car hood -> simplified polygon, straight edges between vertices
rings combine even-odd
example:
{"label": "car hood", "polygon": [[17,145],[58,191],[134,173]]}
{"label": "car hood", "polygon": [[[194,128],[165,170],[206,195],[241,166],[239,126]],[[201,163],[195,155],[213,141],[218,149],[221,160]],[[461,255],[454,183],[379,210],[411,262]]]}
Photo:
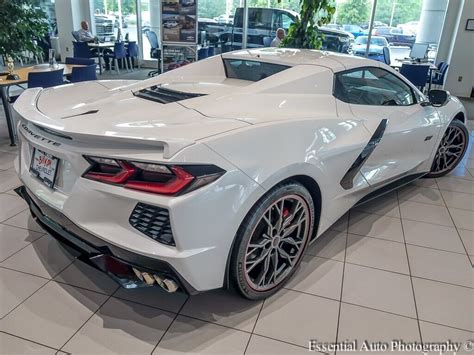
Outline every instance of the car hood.
{"label": "car hood", "polygon": [[178,149],[191,144],[201,139],[250,125],[248,123],[234,119],[223,119],[207,117],[195,110],[184,106],[178,102],[163,104],[137,97],[133,93],[141,87],[137,83],[129,81],[93,81],[42,89],[27,89],[15,103],[14,108],[23,119],[37,125],[75,137],[85,136],[103,139],[112,138],[118,138],[134,140],[166,142]]}

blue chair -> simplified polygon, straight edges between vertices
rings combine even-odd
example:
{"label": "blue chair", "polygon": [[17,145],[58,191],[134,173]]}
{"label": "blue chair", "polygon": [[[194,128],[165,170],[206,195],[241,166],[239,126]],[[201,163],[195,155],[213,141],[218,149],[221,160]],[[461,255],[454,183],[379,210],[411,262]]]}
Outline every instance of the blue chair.
{"label": "blue chair", "polygon": [[161,52],[157,35],[154,31],[146,31],[145,34],[150,44],[150,57],[156,59],[157,59],[157,63],[158,67],[157,70],[150,71],[147,76],[153,76],[161,73],[160,65],[161,59]]}
{"label": "blue chair", "polygon": [[412,64],[404,63],[400,69],[400,73],[414,85],[422,90],[422,92],[426,84],[426,79],[428,75],[429,69],[429,65]]}
{"label": "blue chair", "polygon": [[73,56],[76,58],[91,58],[91,52],[87,43],[88,42],[73,42]]}
{"label": "blue chair", "polygon": [[43,88],[51,87],[61,85],[64,83],[63,77],[63,73],[64,69],[62,68],[58,70],[49,71],[35,72],[30,72],[28,75],[28,88],[42,87]]}
{"label": "blue chair", "polygon": [[383,47],[383,55],[385,64],[389,65],[391,64],[390,51],[389,47],[385,46],[387,47]]}
{"label": "blue chair", "polygon": [[78,31],[72,31],[71,33],[75,41],[79,42],[80,40],[80,39]]}
{"label": "blue chair", "polygon": [[267,37],[263,37],[263,46],[265,47],[269,47],[271,46],[272,38],[272,37],[265,36]]}
{"label": "blue chair", "polygon": [[96,67],[95,62],[94,64],[86,66],[80,67],[73,67],[72,69],[71,78],[71,82],[79,82],[84,81],[97,80],[96,69]]}
{"label": "blue chair", "polygon": [[74,65],[90,65],[95,64],[95,60],[91,58],[82,58],[66,57],[65,63],[67,64]]}
{"label": "blue chair", "polygon": [[127,55],[127,53],[124,42],[117,42],[114,44],[114,48],[113,53],[107,53],[103,55],[113,60],[117,74],[120,74],[118,63],[118,59],[122,60],[121,61],[122,67],[125,62],[126,71],[127,70],[128,72],[128,63],[126,59]]}
{"label": "blue chair", "polygon": [[198,60],[200,60],[204,59],[208,57],[208,51],[209,47],[203,47],[198,50]]}
{"label": "blue chair", "polygon": [[214,56],[215,54],[215,47],[209,47],[208,50],[208,57]]}
{"label": "blue chair", "polygon": [[450,64],[444,63],[443,64],[443,65],[439,67],[439,71],[435,74],[433,79],[432,80],[432,84],[443,86],[444,84],[445,78],[449,65]]}
{"label": "blue chair", "polygon": [[134,63],[135,58],[136,58],[138,67],[140,67],[138,61],[139,51],[137,43],[134,41],[130,41],[128,42],[127,51],[127,58],[129,61],[130,65],[130,69],[133,71]]}

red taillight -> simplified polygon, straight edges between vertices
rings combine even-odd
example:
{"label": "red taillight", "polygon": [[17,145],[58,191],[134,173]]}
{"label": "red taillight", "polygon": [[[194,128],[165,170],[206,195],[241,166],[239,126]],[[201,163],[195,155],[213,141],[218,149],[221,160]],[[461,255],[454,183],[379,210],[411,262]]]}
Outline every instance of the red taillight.
{"label": "red taillight", "polygon": [[83,176],[85,178],[105,183],[119,185],[131,189],[147,192],[166,195],[175,195],[184,191],[188,192],[210,183],[219,178],[225,171],[213,165],[200,165],[178,166],[174,165],[170,166],[159,164],[129,161],[115,159],[87,156],[86,158],[91,165]]}

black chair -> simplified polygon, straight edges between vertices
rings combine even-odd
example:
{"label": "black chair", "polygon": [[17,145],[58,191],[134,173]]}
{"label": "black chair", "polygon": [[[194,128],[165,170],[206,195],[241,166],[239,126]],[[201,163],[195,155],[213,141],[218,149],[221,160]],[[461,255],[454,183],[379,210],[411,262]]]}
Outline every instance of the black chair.
{"label": "black chair", "polygon": [[76,58],[91,58],[91,52],[87,42],[73,42],[73,56]]}
{"label": "black chair", "polygon": [[94,62],[94,64],[81,67],[73,67],[72,69],[71,78],[71,82],[79,82],[84,81],[97,80],[96,68],[96,64]]}
{"label": "black chair", "polygon": [[419,87],[422,92],[426,84],[426,78],[427,78],[430,66],[429,65],[413,64],[403,63],[399,73],[406,77],[414,86]]}
{"label": "black chair", "polygon": [[66,57],[65,62],[66,64],[75,65],[90,65],[95,64],[95,60],[91,58],[82,58]]}
{"label": "black chair", "polygon": [[161,73],[161,64],[160,66],[161,58],[161,49],[159,48],[159,44],[157,34],[153,31],[148,31],[145,33],[150,45],[151,49],[150,50],[150,57],[158,60],[158,66],[157,70],[150,71],[147,76],[153,76]]}
{"label": "black chair", "polygon": [[389,65],[391,64],[390,51],[389,47],[385,46],[387,47],[383,47],[383,55],[385,64]]}

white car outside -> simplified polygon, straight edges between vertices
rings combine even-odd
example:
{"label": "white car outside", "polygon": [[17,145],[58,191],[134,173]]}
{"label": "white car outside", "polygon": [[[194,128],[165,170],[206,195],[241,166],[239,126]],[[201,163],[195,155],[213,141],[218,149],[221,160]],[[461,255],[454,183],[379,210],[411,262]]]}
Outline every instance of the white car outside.
{"label": "white car outside", "polygon": [[24,186],[17,191],[26,199],[39,222],[51,235],[72,245],[83,254],[83,260],[106,272],[125,287],[157,285],[172,293],[178,289],[192,293],[234,285],[243,296],[253,299],[267,297],[282,287],[295,272],[306,247],[355,205],[423,176],[440,177],[455,168],[466,151],[469,136],[463,123],[467,114],[459,100],[442,91],[432,91],[430,100],[397,72],[384,64],[361,58],[325,52],[290,49],[265,48],[237,51],[209,58],[144,81],[106,80],[26,90],[13,106],[19,116],[18,133],[21,144],[18,173]]}

